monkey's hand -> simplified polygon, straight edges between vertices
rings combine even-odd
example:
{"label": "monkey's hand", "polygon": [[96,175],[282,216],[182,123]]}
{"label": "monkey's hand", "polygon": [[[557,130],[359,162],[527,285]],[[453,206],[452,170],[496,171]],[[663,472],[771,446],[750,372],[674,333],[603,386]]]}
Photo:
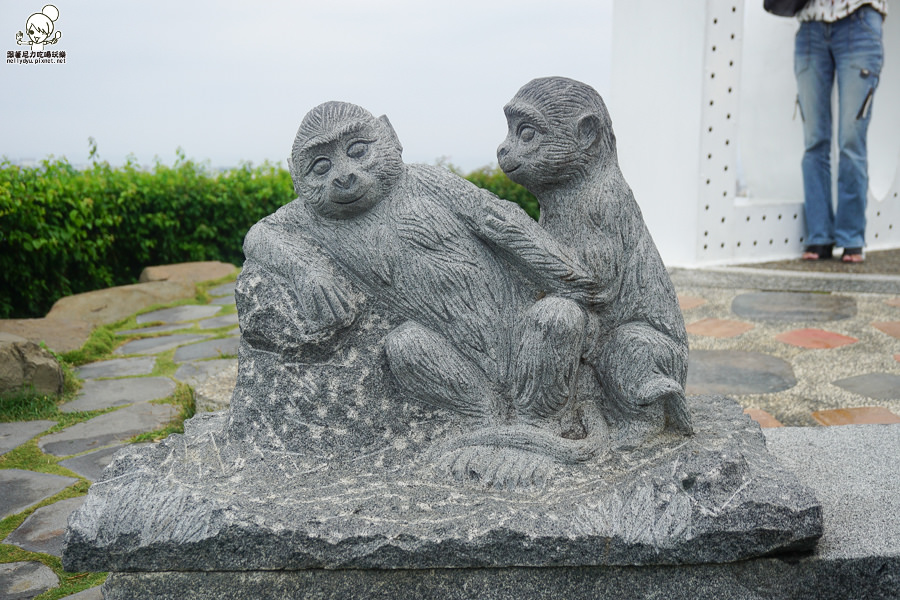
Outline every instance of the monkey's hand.
{"label": "monkey's hand", "polygon": [[352,295],[345,285],[340,284],[336,278],[324,270],[318,269],[310,269],[295,278],[296,293],[299,303],[301,320],[313,331],[332,330],[341,329],[351,324],[356,316],[355,303]]}

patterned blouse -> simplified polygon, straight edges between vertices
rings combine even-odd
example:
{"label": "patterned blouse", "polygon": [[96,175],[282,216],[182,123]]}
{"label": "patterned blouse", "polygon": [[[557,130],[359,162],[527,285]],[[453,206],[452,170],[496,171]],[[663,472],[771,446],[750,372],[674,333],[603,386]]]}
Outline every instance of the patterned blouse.
{"label": "patterned blouse", "polygon": [[886,18],[888,10],[888,0],[810,0],[806,6],[795,16],[801,21],[820,21],[832,23],[846,17],[854,12],[863,5],[869,4]]}

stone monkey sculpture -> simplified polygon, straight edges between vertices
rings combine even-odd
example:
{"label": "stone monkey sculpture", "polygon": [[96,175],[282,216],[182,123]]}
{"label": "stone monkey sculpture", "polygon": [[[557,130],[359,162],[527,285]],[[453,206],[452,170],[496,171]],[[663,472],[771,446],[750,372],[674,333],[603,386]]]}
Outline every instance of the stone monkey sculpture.
{"label": "stone monkey sculpture", "polygon": [[[591,366],[602,388],[605,417],[622,432],[623,443],[643,426],[645,437],[664,426],[687,435],[693,431],[685,400],[684,389],[688,357],[687,337],[674,288],[642,218],[641,212],[618,166],[616,148],[610,117],[600,96],[592,87],[566,78],[554,77],[534,80],[522,87],[504,109],[509,127],[507,139],[498,148],[498,164],[509,177],[532,192],[540,202],[540,225],[560,244],[569,249],[590,272],[603,293],[596,308],[587,307],[588,325],[585,334],[584,361]],[[535,246],[530,236],[499,214],[489,223],[487,236],[530,270]]]}
{"label": "stone monkey sculpture", "polygon": [[[291,175],[299,198],[254,226],[245,238],[245,256],[281,275],[294,286],[300,309],[299,328],[322,340],[352,323],[366,299],[382,303],[406,321],[388,334],[384,347],[390,369],[407,395],[475,419],[475,428],[445,445],[446,452],[477,446],[498,446],[548,455],[566,462],[586,460],[606,450],[606,423],[592,413],[585,416],[580,439],[563,438],[568,403],[557,398],[569,398],[580,357],[585,317],[575,300],[560,298],[561,293],[589,305],[597,288],[585,269],[520,209],[439,168],[403,164],[399,140],[389,122],[351,104],[332,102],[315,107],[302,121],[291,152]],[[515,272],[482,238],[486,220],[499,216],[520,229],[540,247],[530,254],[534,271],[522,270],[554,296],[536,305],[537,285]],[[512,381],[515,356],[528,356],[542,368],[526,385],[534,411],[511,410],[510,389],[519,389]],[[506,470],[513,481],[529,470],[525,468]]]}

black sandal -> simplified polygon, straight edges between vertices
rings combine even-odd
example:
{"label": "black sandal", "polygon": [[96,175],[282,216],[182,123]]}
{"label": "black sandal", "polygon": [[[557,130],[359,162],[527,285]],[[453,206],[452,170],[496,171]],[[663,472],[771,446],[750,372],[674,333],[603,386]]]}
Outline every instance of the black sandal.
{"label": "black sandal", "polygon": [[816,260],[822,260],[831,259],[833,255],[833,250],[834,244],[821,244],[819,245],[810,245],[805,247],[802,259],[811,261]]}
{"label": "black sandal", "polygon": [[842,262],[847,263],[851,263],[856,264],[864,262],[863,248],[859,247],[854,247],[852,248],[845,248],[843,252],[842,258]]}

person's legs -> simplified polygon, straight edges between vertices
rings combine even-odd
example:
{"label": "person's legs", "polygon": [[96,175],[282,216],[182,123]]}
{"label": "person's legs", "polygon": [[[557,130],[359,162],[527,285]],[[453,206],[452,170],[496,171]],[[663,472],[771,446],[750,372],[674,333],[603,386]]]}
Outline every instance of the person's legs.
{"label": "person's legs", "polygon": [[831,95],[834,77],[834,61],[830,49],[831,25],[819,22],[804,22],[800,26],[795,39],[795,71],[798,87],[798,100],[803,120],[805,150],[802,161],[806,225],[807,233],[805,240],[806,246],[829,246],[834,243],[834,215],[832,207],[832,197],[830,157],[832,126]]}
{"label": "person's legs", "polygon": [[872,102],[883,62],[883,50],[881,33],[882,15],[868,6],[863,6],[852,15],[836,23],[834,29],[833,49],[836,66],[839,100],[839,130],[838,199],[835,223],[835,243],[846,249],[861,249],[865,244],[865,215],[868,187],[866,134],[871,115]]}

